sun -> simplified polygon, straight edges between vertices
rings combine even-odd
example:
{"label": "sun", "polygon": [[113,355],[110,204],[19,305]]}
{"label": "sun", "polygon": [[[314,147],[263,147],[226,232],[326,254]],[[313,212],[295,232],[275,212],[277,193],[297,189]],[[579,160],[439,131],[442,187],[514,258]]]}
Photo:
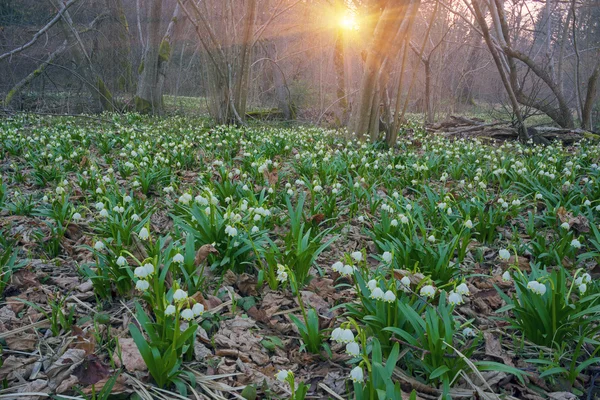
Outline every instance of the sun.
{"label": "sun", "polygon": [[358,24],[356,19],[354,15],[347,13],[340,17],[338,22],[340,27],[346,30],[350,30],[353,31],[358,30]]}

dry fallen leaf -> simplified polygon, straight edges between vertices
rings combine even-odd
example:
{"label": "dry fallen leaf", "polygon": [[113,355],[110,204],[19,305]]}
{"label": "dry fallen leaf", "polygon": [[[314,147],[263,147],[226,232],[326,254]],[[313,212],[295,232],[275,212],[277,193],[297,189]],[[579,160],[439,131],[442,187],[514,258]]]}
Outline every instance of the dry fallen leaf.
{"label": "dry fallen leaf", "polygon": [[[147,367],[133,339],[131,338],[119,338],[119,344],[121,348],[121,358],[124,366],[126,370],[131,371],[146,371]],[[118,356],[116,351],[113,356],[113,360],[118,367],[122,366],[121,365],[121,361]]]}

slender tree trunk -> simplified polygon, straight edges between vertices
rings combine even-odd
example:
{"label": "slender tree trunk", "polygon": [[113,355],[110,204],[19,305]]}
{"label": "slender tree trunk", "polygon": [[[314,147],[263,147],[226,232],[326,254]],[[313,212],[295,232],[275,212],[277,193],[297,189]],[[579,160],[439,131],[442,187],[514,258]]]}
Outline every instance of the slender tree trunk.
{"label": "slender tree trunk", "polygon": [[235,101],[234,99],[235,108],[243,120],[246,113],[246,108],[248,96],[251,59],[251,55],[254,41],[254,31],[256,20],[257,4],[257,0],[246,0],[246,10],[244,18],[244,26],[240,52],[240,56],[237,80],[235,88]]}
{"label": "slender tree trunk", "polygon": [[180,8],[179,4],[176,4],[175,9],[164,36],[161,41],[159,52],[158,73],[158,79],[157,88],[162,104],[162,98],[164,91],[164,84],[169,64],[172,56],[173,40],[176,33],[176,26],[181,23],[180,20]]}
{"label": "slender tree trunk", "polygon": [[[479,26],[482,31],[484,39],[488,48],[489,49],[508,95],[514,113],[517,119],[517,125],[519,139],[523,142],[528,140],[529,136],[520,111],[519,104],[511,83],[508,78],[498,51],[493,43],[486,20],[476,0],[471,2]],[[493,16],[496,13],[492,13]]]}
{"label": "slender tree trunk", "polygon": [[148,113],[161,114],[163,109],[162,98],[158,85],[159,67],[161,47],[161,30],[162,0],[149,0],[149,5],[146,44],[146,50],[143,56],[135,99],[135,107],[138,112],[143,113]]}
{"label": "slender tree trunk", "polygon": [[353,119],[350,131],[355,133],[361,140],[365,138],[365,134],[369,132],[372,139],[379,136],[374,131],[378,129],[379,124],[377,119],[376,127],[372,124],[373,119],[379,115],[378,93],[379,89],[378,81],[380,77],[381,69],[386,60],[386,56],[389,52],[393,42],[390,38],[395,38],[401,26],[410,0],[402,0],[399,5],[397,1],[388,0],[380,16],[374,31],[372,40],[367,51],[365,66],[360,86],[357,110],[353,110]]}
{"label": "slender tree trunk", "polygon": [[339,125],[346,125],[348,121],[348,101],[346,95],[345,59],[344,41],[344,37],[342,29],[338,27],[335,32],[334,55],[333,60],[336,78],[336,92],[338,113],[337,118],[339,122]]}
{"label": "slender tree trunk", "polygon": [[[581,125],[583,129],[590,130],[593,128],[592,121],[592,112],[597,93],[598,80],[600,77],[600,63],[598,63],[590,76],[588,80],[586,95],[582,111]],[[600,53],[598,56],[600,57]]]}

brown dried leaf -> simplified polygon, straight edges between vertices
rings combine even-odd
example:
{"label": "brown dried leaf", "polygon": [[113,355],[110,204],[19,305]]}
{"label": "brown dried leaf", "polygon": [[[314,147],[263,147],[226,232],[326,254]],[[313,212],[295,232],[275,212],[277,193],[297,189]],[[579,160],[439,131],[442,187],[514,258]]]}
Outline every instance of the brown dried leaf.
{"label": "brown dried leaf", "polygon": [[[217,249],[211,244],[206,244],[202,246],[201,246],[199,250],[197,252],[195,258],[195,266],[199,266],[203,264],[210,254],[218,255],[219,253]],[[196,271],[199,273],[199,270]]]}
{"label": "brown dried leaf", "polygon": [[5,338],[8,348],[12,350],[29,352],[35,350],[38,339],[36,335],[28,333],[18,335],[12,335]]}
{"label": "brown dried leaf", "polygon": [[84,360],[84,362],[78,365],[73,371],[73,375],[77,377],[80,382],[85,385],[92,385],[108,377],[110,373],[108,367],[104,365],[96,355],[92,354],[88,354]]}
{"label": "brown dried leaf", "polygon": [[508,355],[502,348],[500,341],[490,332],[484,332],[485,344],[485,354],[495,358],[500,359],[507,365],[513,367],[515,366],[512,360]]}
{"label": "brown dried leaf", "polygon": [[[119,340],[119,344],[121,348],[121,358],[123,362],[124,367],[129,371],[146,371],[147,367],[133,339],[131,338],[123,338]],[[113,360],[118,367],[122,366],[121,365],[121,361],[116,351],[113,356]]]}

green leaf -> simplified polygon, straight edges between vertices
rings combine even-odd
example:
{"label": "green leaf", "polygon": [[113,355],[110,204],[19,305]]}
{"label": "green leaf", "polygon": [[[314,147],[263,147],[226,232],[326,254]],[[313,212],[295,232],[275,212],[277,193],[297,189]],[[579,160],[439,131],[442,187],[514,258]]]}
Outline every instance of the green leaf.
{"label": "green leaf", "polygon": [[428,379],[433,380],[443,375],[450,370],[446,365],[442,365],[434,370],[430,375]]}

